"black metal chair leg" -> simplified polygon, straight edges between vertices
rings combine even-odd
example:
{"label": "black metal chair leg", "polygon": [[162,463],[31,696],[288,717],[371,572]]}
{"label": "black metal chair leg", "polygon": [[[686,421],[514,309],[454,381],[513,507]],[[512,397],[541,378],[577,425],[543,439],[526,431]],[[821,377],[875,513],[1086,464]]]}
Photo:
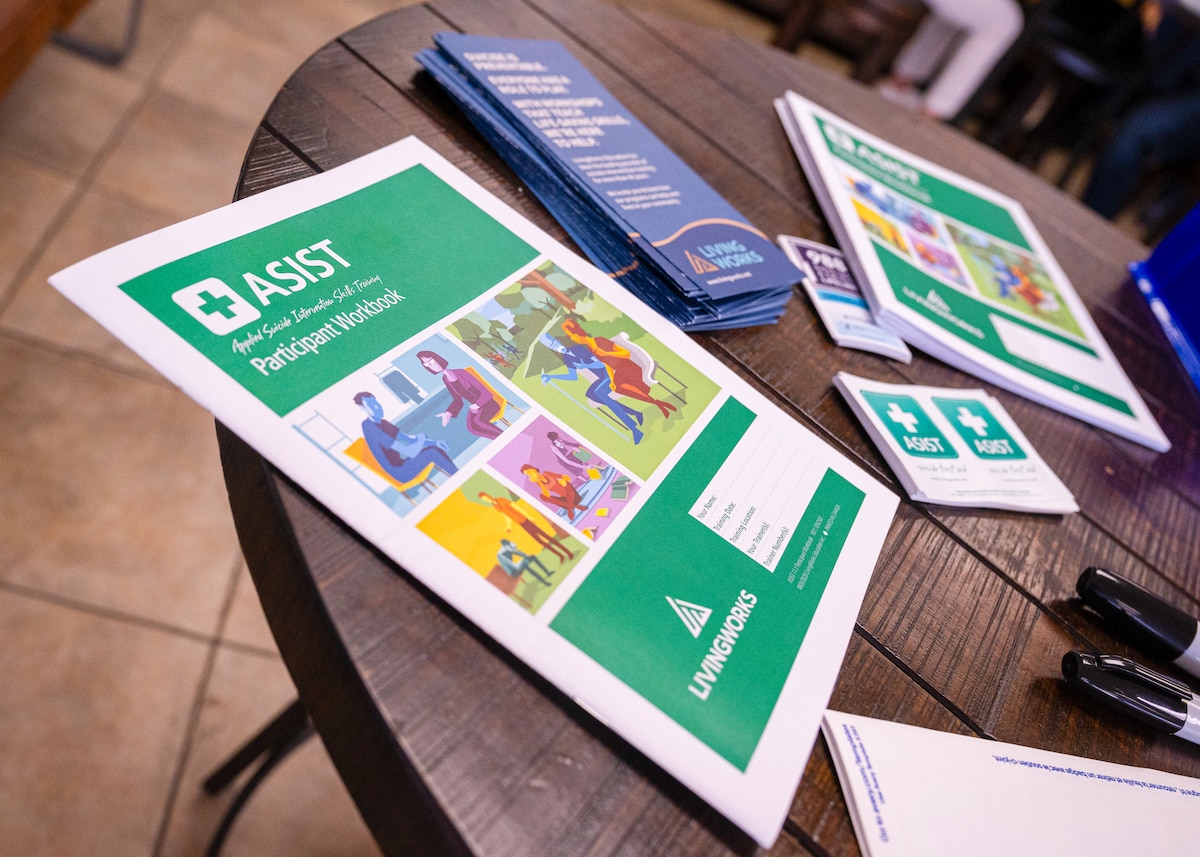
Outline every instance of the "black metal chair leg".
{"label": "black metal chair leg", "polygon": [[284,758],[315,734],[306,712],[298,699],[290,705],[205,780],[202,787],[209,795],[219,793],[258,759],[263,761],[248,779],[229,806],[210,842],[206,857],[217,857],[226,838],[242,808],[259,785]]}
{"label": "black metal chair leg", "polygon": [[116,47],[100,44],[60,30],[53,34],[53,42],[58,45],[104,65],[114,67],[122,63],[134,47],[142,9],[142,0],[132,0],[121,45]]}

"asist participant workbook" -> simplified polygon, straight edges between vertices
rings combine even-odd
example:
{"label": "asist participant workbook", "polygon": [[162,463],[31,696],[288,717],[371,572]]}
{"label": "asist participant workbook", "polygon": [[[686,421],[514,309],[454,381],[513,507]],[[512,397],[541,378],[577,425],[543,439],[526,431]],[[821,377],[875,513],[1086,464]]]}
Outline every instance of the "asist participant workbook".
{"label": "asist participant workbook", "polygon": [[1162,452],[1170,445],[1022,206],[1015,200],[882,140],[790,91],[775,105],[801,164],[877,320],[910,344],[953,366],[1046,405]]}
{"label": "asist participant workbook", "polygon": [[316,176],[280,187],[99,254],[51,277],[53,283],[361,535],[764,845],[775,840],[790,805],[897,501],[892,493],[759,395],[682,333],[491,195],[419,141],[411,138]]}

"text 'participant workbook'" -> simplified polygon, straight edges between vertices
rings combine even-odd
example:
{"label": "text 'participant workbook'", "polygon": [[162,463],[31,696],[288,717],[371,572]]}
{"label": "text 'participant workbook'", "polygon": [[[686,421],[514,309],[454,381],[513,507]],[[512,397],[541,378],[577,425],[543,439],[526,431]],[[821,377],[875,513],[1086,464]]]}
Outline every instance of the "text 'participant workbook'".
{"label": "text 'participant workbook'", "polygon": [[99,254],[51,277],[53,284],[217,417],[346,524],[766,846],[775,839],[788,811],[897,501],[892,493],[765,399],[664,319],[507,207],[418,140],[409,138],[327,172],[279,187]]}

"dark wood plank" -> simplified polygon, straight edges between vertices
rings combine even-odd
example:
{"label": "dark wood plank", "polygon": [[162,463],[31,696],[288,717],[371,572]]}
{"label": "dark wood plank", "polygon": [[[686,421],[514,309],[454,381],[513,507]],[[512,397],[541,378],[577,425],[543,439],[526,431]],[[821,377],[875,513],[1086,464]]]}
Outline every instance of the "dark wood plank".
{"label": "dark wood plank", "polygon": [[[991,389],[1042,456],[1074,494],[1083,514],[1145,559],[1171,581],[1191,592],[1200,592],[1200,582],[1196,570],[1200,547],[1194,533],[1200,532],[1200,509],[1145,464],[1154,459],[1154,454],[1024,398],[999,390]],[[912,382],[937,386],[984,386],[941,364],[925,360],[897,370]],[[1187,469],[1179,479],[1187,482]]]}
{"label": "dark wood plank", "polygon": [[[997,394],[1079,498],[1085,514],[1063,517],[948,510],[903,503],[863,606],[832,704],[852,712],[1196,775],[1200,766],[1174,743],[1083,707],[1057,677],[1060,654],[1075,645],[1127,649],[1070,598],[1082,565],[1100,562],[1139,580],[1182,607],[1196,604],[1196,427],[1162,371],[1172,365],[1160,334],[1123,277],[1123,264],[1142,249],[1027,173],[970,141],[880,102],[873,93],[774,51],[684,24],[572,0],[443,0],[390,15],[350,33],[312,57],[280,91],[242,174],[245,194],[330,167],[412,132],[526,216],[561,238],[558,227],[411,60],[437,31],[449,29],[560,39],[639,117],[762,229],[829,238],[769,103],[789,86],[893,140],[1022,199],[1106,332],[1180,444],[1172,456],[1158,456],[1016,396]],[[715,812],[284,482],[223,441],[240,534],[282,653],[343,777],[386,853],[410,853],[414,847],[488,854],[749,854],[754,845]],[[910,367],[832,346],[806,302],[794,301],[780,325],[696,338],[795,416],[898,491],[897,482],[829,382],[839,368],[884,380],[951,386],[982,385],[920,355]],[[827,751],[817,744],[775,854],[858,854]],[[282,509],[280,519],[260,525],[260,508]],[[290,548],[267,556],[267,544]]]}
{"label": "dark wood plank", "polygon": [[237,198],[245,198],[274,187],[314,175],[314,168],[265,128],[260,127],[256,132],[247,153],[237,187]]}
{"label": "dark wood plank", "polygon": [[[953,714],[908,677],[873,644],[860,626],[851,639],[838,681],[829,704],[831,709],[961,734],[971,734],[969,729]],[[826,742],[822,738],[817,741],[789,815],[788,829],[803,841],[808,841],[829,855],[858,855],[859,851],[841,789]]]}
{"label": "dark wood plank", "polygon": [[[521,188],[515,177],[443,95],[427,88],[402,92],[339,41],[323,48],[286,83],[268,114],[267,124],[271,131],[319,169],[328,169],[406,136],[416,136],[495,195],[559,240],[567,241],[565,233],[533,197]],[[441,22],[421,7],[403,10],[414,15],[425,14],[418,22],[434,29]],[[314,114],[324,118],[314,124]]]}

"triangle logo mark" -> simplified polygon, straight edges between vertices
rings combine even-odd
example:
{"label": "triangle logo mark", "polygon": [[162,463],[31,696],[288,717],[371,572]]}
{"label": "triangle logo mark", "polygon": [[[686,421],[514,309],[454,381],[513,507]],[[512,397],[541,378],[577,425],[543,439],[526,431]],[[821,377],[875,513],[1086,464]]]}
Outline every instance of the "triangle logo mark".
{"label": "triangle logo mark", "polygon": [[709,618],[712,612],[711,608],[704,607],[687,601],[666,596],[666,600],[684,624],[693,637],[698,639],[700,634]]}
{"label": "triangle logo mark", "polygon": [[691,264],[696,274],[701,274],[717,272],[719,268],[707,260],[693,254],[689,251],[685,251],[685,256]]}

